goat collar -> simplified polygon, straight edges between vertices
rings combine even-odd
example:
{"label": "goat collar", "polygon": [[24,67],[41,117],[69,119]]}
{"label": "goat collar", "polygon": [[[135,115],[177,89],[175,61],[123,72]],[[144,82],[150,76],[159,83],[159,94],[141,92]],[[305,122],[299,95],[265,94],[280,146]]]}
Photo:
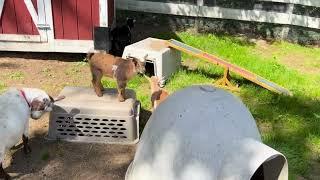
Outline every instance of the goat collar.
{"label": "goat collar", "polygon": [[22,90],[20,90],[21,95],[25,100],[29,107],[30,107],[30,104],[27,99],[24,91]]}

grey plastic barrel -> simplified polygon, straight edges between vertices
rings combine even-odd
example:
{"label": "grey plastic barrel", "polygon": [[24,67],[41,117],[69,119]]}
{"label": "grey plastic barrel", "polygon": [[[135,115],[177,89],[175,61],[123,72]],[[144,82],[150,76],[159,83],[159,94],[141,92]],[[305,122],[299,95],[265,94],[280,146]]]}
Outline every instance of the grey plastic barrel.
{"label": "grey plastic barrel", "polygon": [[143,132],[133,161],[129,167],[126,174],[126,180],[238,180],[261,179],[271,180],[275,179],[288,180],[288,168],[287,161],[284,155],[262,143],[255,121],[251,114],[244,104],[232,94],[220,89],[217,89],[211,86],[191,86],[173,94],[164,101],[154,112],[150,118]]}

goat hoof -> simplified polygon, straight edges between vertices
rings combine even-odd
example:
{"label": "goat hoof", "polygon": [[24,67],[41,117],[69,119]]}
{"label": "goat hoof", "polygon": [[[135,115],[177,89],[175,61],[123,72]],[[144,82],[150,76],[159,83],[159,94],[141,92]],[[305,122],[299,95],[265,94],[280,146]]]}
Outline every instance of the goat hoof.
{"label": "goat hoof", "polygon": [[125,100],[125,98],[121,97],[118,98],[119,102],[124,102]]}
{"label": "goat hoof", "polygon": [[96,92],[96,94],[98,97],[102,97],[103,95],[104,94],[100,91],[101,92]]}
{"label": "goat hoof", "polygon": [[31,148],[29,147],[31,146],[24,146],[23,150],[25,154],[28,154],[32,152]]}

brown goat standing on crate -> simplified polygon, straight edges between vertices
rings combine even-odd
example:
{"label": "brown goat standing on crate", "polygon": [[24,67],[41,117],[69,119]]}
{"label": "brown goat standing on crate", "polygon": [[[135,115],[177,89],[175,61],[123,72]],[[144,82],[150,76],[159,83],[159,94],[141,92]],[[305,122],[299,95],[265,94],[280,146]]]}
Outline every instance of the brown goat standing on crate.
{"label": "brown goat standing on crate", "polygon": [[113,78],[117,81],[118,96],[118,100],[121,102],[125,101],[125,89],[128,81],[134,76],[138,73],[145,73],[145,63],[138,60],[138,59],[134,58],[122,59],[124,58],[114,56],[106,53],[89,53],[87,56],[90,65],[90,69],[92,74],[92,82],[95,92],[99,97],[103,96],[103,86],[101,83],[101,79],[103,75],[109,77]]}

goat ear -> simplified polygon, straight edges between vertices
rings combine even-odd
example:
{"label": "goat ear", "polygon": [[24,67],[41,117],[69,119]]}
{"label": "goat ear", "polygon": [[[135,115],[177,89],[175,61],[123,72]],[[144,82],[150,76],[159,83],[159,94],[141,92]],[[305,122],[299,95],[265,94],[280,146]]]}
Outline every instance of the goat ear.
{"label": "goat ear", "polygon": [[59,101],[66,98],[64,97],[66,96],[59,96],[55,98],[54,101],[54,102]]}
{"label": "goat ear", "polygon": [[132,61],[136,67],[138,64],[138,59],[134,58],[132,58]]}
{"label": "goat ear", "polygon": [[54,102],[54,100],[49,94],[50,101],[53,102]]}

